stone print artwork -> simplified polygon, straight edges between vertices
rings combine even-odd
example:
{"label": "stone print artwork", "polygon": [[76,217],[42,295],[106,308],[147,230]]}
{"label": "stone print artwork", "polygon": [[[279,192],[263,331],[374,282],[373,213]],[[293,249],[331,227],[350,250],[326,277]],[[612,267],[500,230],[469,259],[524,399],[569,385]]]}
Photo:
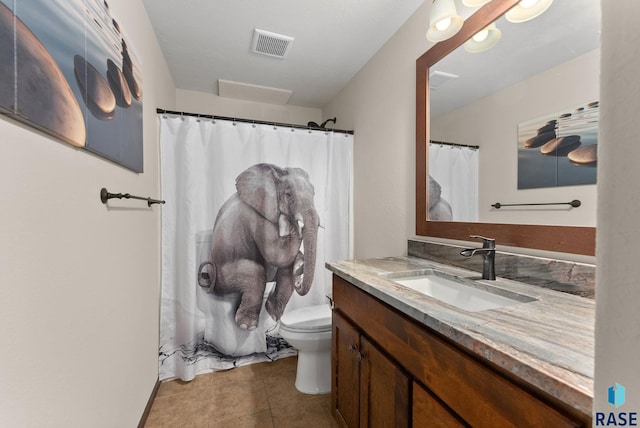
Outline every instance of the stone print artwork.
{"label": "stone print artwork", "polygon": [[518,189],[527,189],[592,184],[596,184],[599,101],[594,101],[578,107],[536,118],[519,124],[518,129]]}
{"label": "stone print artwork", "polygon": [[106,0],[0,0],[0,113],[27,124],[76,147],[83,148],[122,165],[136,172],[143,172],[142,109],[142,85],[140,61],[126,41],[126,37],[112,13]]}

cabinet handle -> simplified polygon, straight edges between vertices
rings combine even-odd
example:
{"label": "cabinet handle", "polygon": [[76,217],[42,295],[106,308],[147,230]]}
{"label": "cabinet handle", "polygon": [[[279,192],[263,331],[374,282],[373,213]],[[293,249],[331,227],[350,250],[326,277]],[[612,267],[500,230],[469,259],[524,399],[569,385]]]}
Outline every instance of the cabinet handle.
{"label": "cabinet handle", "polygon": [[358,346],[356,345],[351,344],[348,346],[348,350],[351,352],[356,351],[358,350]]}
{"label": "cabinet handle", "polygon": [[358,362],[360,362],[364,359],[364,355],[361,352],[357,352],[356,355],[356,359],[357,357]]}

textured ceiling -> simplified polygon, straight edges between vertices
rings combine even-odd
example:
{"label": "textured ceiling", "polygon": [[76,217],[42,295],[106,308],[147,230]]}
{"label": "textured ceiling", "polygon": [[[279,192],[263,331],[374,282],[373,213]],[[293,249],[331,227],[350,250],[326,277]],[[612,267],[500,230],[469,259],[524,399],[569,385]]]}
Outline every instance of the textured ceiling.
{"label": "textured ceiling", "polygon": [[[321,108],[330,101],[422,4],[424,0],[325,0],[319,1],[279,0],[143,0],[177,88],[218,94],[218,79],[294,91],[288,103],[294,105]],[[295,41],[287,57],[282,59],[256,54],[250,51],[254,28],[294,37]]]}

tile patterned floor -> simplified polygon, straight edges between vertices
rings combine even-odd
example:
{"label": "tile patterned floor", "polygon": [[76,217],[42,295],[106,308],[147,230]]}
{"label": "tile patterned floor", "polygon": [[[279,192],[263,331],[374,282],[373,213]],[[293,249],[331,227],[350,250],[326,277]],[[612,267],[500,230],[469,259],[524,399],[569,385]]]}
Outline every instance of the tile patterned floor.
{"label": "tile patterned floor", "polygon": [[191,383],[178,380],[163,382],[153,403],[145,428],[174,428],[178,427],[201,428],[293,428],[297,427],[312,428],[329,428],[338,427],[331,414],[330,394],[320,395],[307,395],[296,390],[294,385],[297,357],[290,357],[271,362],[249,365],[226,371],[221,371],[197,376]]}

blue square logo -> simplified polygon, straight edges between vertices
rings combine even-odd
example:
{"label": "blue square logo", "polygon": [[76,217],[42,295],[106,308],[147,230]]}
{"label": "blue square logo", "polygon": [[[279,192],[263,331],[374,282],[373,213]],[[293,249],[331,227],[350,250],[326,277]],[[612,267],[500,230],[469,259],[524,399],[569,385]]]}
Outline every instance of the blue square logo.
{"label": "blue square logo", "polygon": [[617,408],[624,404],[625,400],[625,387],[615,382],[615,385],[608,388],[608,402],[613,405]]}

